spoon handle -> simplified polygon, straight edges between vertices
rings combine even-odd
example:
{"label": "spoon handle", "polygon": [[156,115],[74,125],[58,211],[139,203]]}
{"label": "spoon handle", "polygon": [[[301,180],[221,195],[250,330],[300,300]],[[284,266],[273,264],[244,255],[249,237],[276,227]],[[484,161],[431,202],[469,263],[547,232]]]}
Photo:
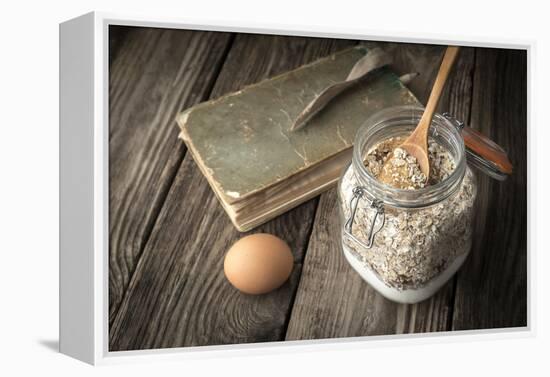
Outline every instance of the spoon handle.
{"label": "spoon handle", "polygon": [[459,51],[459,46],[449,46],[446,51],[444,56],[440,67],[439,72],[434,83],[423,117],[424,118],[431,120],[439,102],[442,93],[445,86],[445,84],[450,73]]}
{"label": "spoon handle", "polygon": [[421,151],[418,155],[410,151],[408,152],[412,154],[418,159],[422,159],[425,165],[423,171],[428,171],[427,150],[428,134],[432,119],[438,104],[446,82],[459,51],[459,47],[455,46],[449,46],[446,51],[441,64],[439,71],[437,75],[431,92],[423,114],[417,126],[412,133],[403,144],[409,145],[413,148],[415,145],[423,150],[424,159]]}

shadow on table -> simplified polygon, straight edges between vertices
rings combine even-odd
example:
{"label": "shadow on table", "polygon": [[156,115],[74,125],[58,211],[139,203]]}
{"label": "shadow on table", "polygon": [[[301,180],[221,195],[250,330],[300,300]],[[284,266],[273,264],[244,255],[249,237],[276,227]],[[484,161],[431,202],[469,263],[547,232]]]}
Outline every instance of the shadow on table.
{"label": "shadow on table", "polygon": [[38,343],[42,346],[54,352],[59,352],[59,342],[56,338],[56,340],[39,340]]}

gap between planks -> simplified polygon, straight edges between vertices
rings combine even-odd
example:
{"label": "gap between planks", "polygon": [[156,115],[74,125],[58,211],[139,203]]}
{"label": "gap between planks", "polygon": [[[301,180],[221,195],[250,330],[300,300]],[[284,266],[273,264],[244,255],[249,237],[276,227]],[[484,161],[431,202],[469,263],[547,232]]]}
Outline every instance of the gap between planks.
{"label": "gap between planks", "polygon": [[[159,334],[166,333],[168,324],[164,322],[170,317],[169,322],[183,320],[175,315],[179,311],[180,315],[189,316],[191,322],[196,315],[201,315],[201,305],[206,305],[206,303],[196,303],[194,311],[188,311],[192,309],[185,306],[186,299],[182,297],[174,302],[171,297],[178,291],[183,295],[190,296],[187,298],[195,300],[199,298],[192,295],[198,292],[187,292],[193,287],[187,286],[187,283],[193,285],[192,277],[186,277],[189,273],[193,274],[192,270],[189,271],[185,268],[196,268],[186,261],[182,264],[178,266],[178,270],[173,272],[167,271],[160,271],[151,263],[168,263],[171,265],[166,267],[173,268],[178,261],[162,260],[162,258],[195,258],[194,254],[201,254],[202,263],[212,263],[204,253],[212,248],[216,255],[211,255],[212,258],[224,251],[226,246],[222,245],[211,237],[205,238],[205,236],[187,234],[194,239],[203,242],[198,244],[194,241],[188,247],[191,254],[187,256],[176,253],[174,249],[170,251],[171,254],[164,257],[160,257],[157,250],[153,253],[148,253],[148,260],[146,264],[141,258],[138,269],[144,269],[142,279],[133,278],[128,288],[137,290],[135,296],[126,296],[124,302],[126,302],[126,311],[131,308],[143,310],[144,306],[137,308],[134,304],[138,301],[146,300],[150,304],[145,304],[148,308],[146,313],[127,312],[124,317],[114,321],[114,323],[119,330],[115,330],[120,336],[115,335],[112,344],[117,349],[130,349],[172,346],[182,345],[174,342],[184,342],[192,345],[197,343],[202,344],[219,344],[227,342],[222,339],[231,334],[215,333],[205,335],[199,335],[200,328],[193,329],[193,324],[188,321],[184,321],[185,326],[172,329],[172,338],[161,338]],[[336,46],[339,44],[345,44],[347,41],[335,41],[327,42],[326,40],[314,39],[307,40],[303,38],[252,36],[242,35],[242,42],[257,40],[264,50],[271,51],[270,47],[276,48],[270,45],[269,40],[274,41],[279,45],[278,49],[283,49],[281,54],[277,55],[278,59],[267,62],[267,66],[258,67],[254,64],[244,64],[240,63],[231,67],[227,65],[228,58],[223,68],[228,79],[225,83],[225,87],[222,92],[232,91],[243,85],[234,85],[239,82],[233,82],[237,76],[241,76],[245,78],[245,84],[257,81],[256,79],[248,83],[246,77],[255,77],[255,75],[266,75],[261,70],[267,69],[272,75],[292,68],[292,66],[288,66],[289,62],[294,65],[300,65],[306,62],[324,55],[331,50],[337,50]],[[230,238],[233,239],[236,233],[225,217],[224,213],[218,214],[221,210],[216,200],[213,196],[200,172],[197,171],[193,161],[188,157],[186,157],[176,179],[175,187],[173,184],[171,190],[174,191],[173,199],[185,197],[195,190],[195,192],[200,186],[202,194],[208,196],[202,199],[202,201],[206,200],[206,204],[202,208],[202,213],[212,211],[213,216],[218,218],[203,217],[200,223],[196,224],[199,228],[199,233],[205,230],[203,227],[208,225],[204,221],[208,222],[209,226],[218,225],[222,227],[217,230],[211,230],[215,232],[221,231],[220,237],[227,238],[224,235],[229,228],[231,234]],[[170,241],[170,234],[173,234],[169,224],[173,227],[175,222],[178,223],[177,217],[183,215],[188,212],[183,206],[181,210],[177,207],[182,205],[181,198],[168,205],[166,201],[164,207],[170,214],[163,215],[164,209],[159,217],[163,223],[155,226],[158,230],[157,238],[150,238],[147,244],[146,249],[154,250],[161,246],[163,249],[167,247],[172,248],[172,246],[167,246]],[[304,216],[308,218],[312,217],[303,212],[314,209],[316,202],[315,200],[304,204],[278,220],[267,224],[259,229],[265,228],[267,230],[276,233],[282,231],[289,234],[293,237],[299,235],[296,228],[297,220],[303,222]],[[248,330],[239,337],[228,342],[232,343],[237,342],[242,342],[249,337],[251,341],[261,341],[265,339],[275,340],[281,338],[281,329],[273,326],[279,321],[271,319],[268,326],[255,329],[256,324],[251,323],[247,326]],[[152,290],[151,286],[142,281],[144,279],[150,279],[156,268],[156,273],[165,273],[163,280],[155,283],[155,292],[150,292],[148,297],[142,289]],[[290,286],[289,284],[286,290],[282,290],[270,299],[273,303],[282,303],[281,299],[288,302],[285,296]],[[301,262],[297,262],[296,267],[296,273],[291,285],[295,287],[295,279],[301,268]],[[251,60],[250,52],[246,53],[242,50],[240,58]],[[300,235],[304,229],[310,232],[309,220],[307,223],[301,225]],[[280,304],[276,311],[274,306],[270,311],[270,317],[282,309]],[[253,303],[259,299],[251,300],[247,298],[248,305],[252,308],[258,306]],[[296,239],[294,248],[302,250],[302,246],[297,246],[303,242]],[[149,319],[138,320],[133,318],[137,315],[145,315]],[[186,229],[179,228],[186,233],[190,232],[194,226],[190,224]],[[217,271],[214,279],[209,284],[219,284]],[[216,313],[209,312],[208,316],[214,316],[214,324],[216,327]],[[158,302],[159,296],[166,296],[164,302]],[[191,189],[188,193],[186,185],[196,185]],[[292,40],[296,42],[287,46],[285,41]],[[179,244],[181,248],[184,243],[191,240],[184,240],[182,239]],[[265,322],[265,319],[257,318],[252,317],[254,321],[260,320]],[[215,245],[205,245],[210,241],[215,242]],[[186,289],[181,292],[181,284],[185,285]],[[227,284],[223,283],[223,290],[227,290]],[[176,333],[183,332],[188,335],[183,336]],[[166,284],[177,290],[173,292]],[[289,231],[295,228],[294,236]],[[272,306],[267,300],[267,309]],[[278,300],[272,301],[277,296],[281,296]],[[164,308],[155,307],[160,303]],[[245,329],[234,328],[234,330],[241,331]],[[265,330],[273,331],[273,333],[265,333]],[[201,340],[203,336],[207,336],[207,340]],[[227,292],[234,296],[233,290]],[[232,48],[229,55],[232,55],[234,48]],[[223,242],[224,244],[230,241],[229,239]],[[266,57],[258,56],[259,58],[263,59]],[[213,219],[215,223],[209,224]],[[282,224],[284,228],[278,229],[279,228]],[[207,275],[198,275],[203,277],[208,276]],[[169,282],[164,278],[170,278]],[[303,62],[298,59],[305,59]],[[290,61],[285,60],[285,56]],[[287,229],[287,225],[292,227]],[[301,261],[303,256],[299,256]],[[194,215],[190,212],[188,215]],[[183,234],[182,237],[188,237]],[[203,326],[208,325],[206,322]],[[128,303],[132,299],[132,303]],[[284,225],[285,222],[289,224]],[[274,225],[276,228],[272,229]]]}
{"label": "gap between planks", "polygon": [[[159,204],[156,208],[152,216],[153,219],[150,226],[144,234],[144,242],[140,249],[138,257],[136,259],[135,265],[138,265],[142,255],[142,253],[148,242],[152,231],[158,219],[158,216],[166,200],[169,191],[175,180],[178,170],[179,169],[174,169],[171,173],[170,177],[167,179],[167,183],[165,188],[160,195],[161,197]],[[215,72],[208,88],[205,92],[207,94],[202,98],[205,100],[211,96],[214,86],[224,64],[235,37],[234,32],[229,36],[229,41],[222,55],[223,56],[219,63],[215,69]],[[175,162],[176,167],[181,165],[187,153],[187,148],[183,146],[183,152],[179,155],[176,164]],[[133,279],[135,269],[129,274],[129,282]],[[122,297],[122,302],[127,294],[127,288]],[[112,317],[116,317],[118,311]]]}
{"label": "gap between planks", "polygon": [[[111,324],[118,312],[118,304],[123,300],[126,293],[127,284],[130,282],[142,252],[153,228],[161,208],[165,200],[177,172],[177,167],[181,165],[185,155],[186,149],[183,143],[176,142],[176,149],[170,152],[171,155],[167,161],[171,166],[159,166],[161,170],[167,170],[166,175],[161,183],[157,182],[160,188],[156,193],[156,205],[150,209],[148,215],[145,219],[145,224],[140,235],[140,243],[132,242],[130,247],[134,247],[134,255],[133,259],[128,265],[125,279],[126,283],[122,280],[124,287],[123,291],[118,300],[113,301],[114,290],[113,279],[115,266],[112,261],[112,258],[117,258],[123,252],[120,247],[129,247],[125,245],[119,247],[117,243],[113,243],[113,229],[110,225],[110,245],[109,252],[110,256],[109,285],[110,300],[109,317]],[[113,61],[113,65],[117,63],[124,65],[118,69],[111,70],[111,75],[119,74],[119,79],[110,78],[110,84],[119,84],[110,88],[111,98],[110,102],[111,111],[125,90],[130,90],[129,83],[120,84],[120,78],[128,80],[128,75],[136,64],[128,64],[135,58],[132,54],[133,49],[139,48],[140,52],[149,51],[147,62],[152,58],[154,52],[158,50],[158,46],[162,43],[162,38],[170,32],[159,30],[149,30],[141,28],[135,28],[131,27],[129,31],[125,29],[123,33],[126,43],[119,41],[118,48],[119,52]],[[182,98],[186,91],[182,91],[180,94],[174,93],[171,99],[166,99],[174,102],[177,110],[185,102],[188,106],[193,104],[193,101],[200,101],[210,96],[215,81],[231,45],[233,35],[229,35],[228,42],[224,47],[223,55],[214,68],[215,73],[206,87],[206,92],[197,98]],[[110,117],[110,144],[113,137],[122,137],[116,134],[123,131],[120,124],[113,124]],[[112,188],[112,180],[110,186],[110,217],[111,221],[121,220],[112,215],[113,205]],[[168,116],[173,118],[166,120],[170,123],[164,127],[172,127],[176,131],[175,115],[179,110]],[[120,122],[132,122],[131,118],[120,116],[116,119]],[[149,70],[157,68],[149,68],[149,65],[142,63],[142,69],[146,74]],[[208,33],[197,34],[195,39],[206,38]],[[123,194],[123,201],[129,200],[130,196],[127,192]],[[160,67],[163,62],[157,58],[153,63]],[[180,75],[185,59],[180,63],[180,68],[177,79]],[[115,163],[116,160],[111,153],[110,164]],[[156,112],[159,112],[163,102],[159,102]],[[141,177],[136,184],[134,190],[140,186]],[[161,121],[153,119],[153,124],[159,126],[156,122]],[[149,144],[146,143],[142,145],[146,149]],[[185,31],[180,31],[181,36],[185,34]],[[150,39],[153,43],[148,43],[146,39]],[[146,43],[145,49],[140,44]],[[188,89],[192,95],[192,89]],[[123,61],[117,61],[121,59],[126,59]],[[143,127],[148,127],[147,123]],[[129,132],[134,132],[133,128]],[[204,42],[208,43],[208,39]],[[146,76],[143,80],[147,80]],[[122,106],[126,106],[125,102]],[[143,42],[139,40],[142,38]]]}

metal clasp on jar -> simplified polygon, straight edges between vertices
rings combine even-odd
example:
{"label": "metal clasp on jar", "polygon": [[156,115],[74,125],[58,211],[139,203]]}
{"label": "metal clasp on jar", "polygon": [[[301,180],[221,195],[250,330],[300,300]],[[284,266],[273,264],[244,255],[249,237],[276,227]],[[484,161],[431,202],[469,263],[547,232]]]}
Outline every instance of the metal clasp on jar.
{"label": "metal clasp on jar", "polygon": [[462,131],[465,125],[465,123],[464,122],[459,120],[454,117],[448,112],[445,112],[441,115],[450,121],[457,129],[460,133]]}
{"label": "metal clasp on jar", "polygon": [[[351,239],[363,247],[369,249],[374,245],[374,238],[379,231],[384,227],[385,221],[385,212],[383,202],[377,199],[368,202],[370,207],[376,211],[373,219],[370,225],[367,239],[368,243],[365,243],[355,236],[353,235],[352,230],[357,209],[358,204],[361,199],[363,199],[366,189],[360,186],[358,186],[353,189],[353,196],[350,201],[349,205],[350,211],[350,216],[346,221],[344,227],[344,234]],[[376,224],[379,216],[381,216],[380,225],[375,229]]]}

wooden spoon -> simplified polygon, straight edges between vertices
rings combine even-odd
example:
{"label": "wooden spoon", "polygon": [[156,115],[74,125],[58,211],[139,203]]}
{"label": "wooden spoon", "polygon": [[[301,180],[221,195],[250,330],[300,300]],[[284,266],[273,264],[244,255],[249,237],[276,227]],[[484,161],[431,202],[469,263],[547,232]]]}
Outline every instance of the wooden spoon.
{"label": "wooden spoon", "polygon": [[445,84],[459,51],[459,47],[453,46],[449,46],[446,51],[424,112],[417,126],[413,132],[403,143],[400,147],[410,154],[411,156],[415,157],[422,172],[426,177],[428,181],[430,170],[428,152],[428,133],[431,122],[443,90]]}

